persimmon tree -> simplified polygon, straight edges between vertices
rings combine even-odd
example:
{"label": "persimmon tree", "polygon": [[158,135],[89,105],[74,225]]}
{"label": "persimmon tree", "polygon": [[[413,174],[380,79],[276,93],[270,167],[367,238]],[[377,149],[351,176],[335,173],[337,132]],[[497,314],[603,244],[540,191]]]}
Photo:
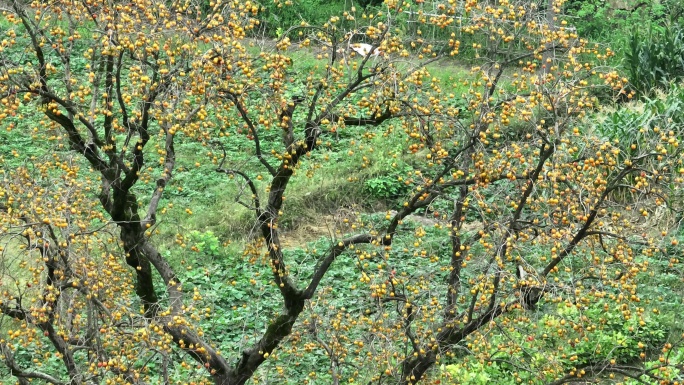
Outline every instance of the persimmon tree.
{"label": "persimmon tree", "polygon": [[[607,310],[646,322],[636,279],[667,238],[671,223],[655,232],[648,218],[658,210],[677,210],[671,196],[680,190],[680,127],[642,127],[626,137],[605,135],[582,122],[598,105],[593,89],[620,92],[625,82],[613,71],[596,66],[612,52],[588,46],[562,23],[545,24],[563,5],[522,1],[437,3],[436,14],[423,14],[420,7],[388,0],[383,11],[372,15],[349,12],[321,26],[302,25],[285,32],[272,49],[253,50],[247,35],[258,23],[259,4],[239,1],[201,3],[138,0],[118,2],[12,2],[2,8],[6,30],[0,53],[1,126],[42,141],[55,153],[39,157],[14,150],[25,165],[2,171],[1,202],[3,274],[1,307],[6,333],[0,341],[4,363],[21,385],[36,380],[55,384],[189,382],[242,385],[256,376],[262,363],[273,362],[280,376],[302,368],[291,362],[279,363],[284,355],[298,361],[317,347],[329,358],[329,366],[302,369],[333,381],[410,384],[442,373],[428,369],[462,359],[464,349],[482,361],[490,360],[489,335],[510,329],[531,330],[540,304],[561,305],[582,312],[588,303],[603,301]],[[244,192],[236,200],[253,212],[255,233],[248,236],[242,264],[262,264],[272,276],[269,292],[282,309],[269,314],[269,323],[244,332],[247,343],[221,347],[214,330],[201,327],[202,322],[228,310],[229,305],[205,307],[201,291],[184,292],[182,274],[158,247],[153,236],[165,211],[159,208],[175,170],[178,140],[194,140],[219,148],[238,136],[249,138],[250,168],[234,161],[229,151],[215,158],[212,170],[242,184]],[[413,167],[402,179],[409,190],[400,208],[377,222],[360,215],[340,222],[322,250],[311,250],[307,265],[288,250],[278,221],[289,210],[285,198],[297,195],[290,182],[326,170],[326,158],[317,156],[336,135],[359,125],[368,131],[345,151],[363,153],[361,168],[375,161],[376,153],[363,140],[378,134],[397,139]],[[550,359],[518,362],[519,369],[541,373],[541,380],[559,383],[587,375],[652,376],[656,369],[612,364],[610,356],[597,355],[571,370],[564,363],[572,353],[556,349]],[[454,84],[441,84],[425,65],[458,54],[461,39],[471,44],[476,56],[468,78],[455,80],[466,92],[456,94]],[[363,293],[353,311],[335,304],[337,280],[329,275],[340,263],[353,265],[357,275],[343,278]],[[451,37],[442,41],[404,40],[399,25],[405,12],[418,12],[421,25],[438,27]],[[576,322],[558,321],[558,338],[590,339],[599,327],[585,317]],[[313,49],[321,62],[320,71],[294,72],[292,51]],[[436,218],[431,230],[410,221],[412,215],[429,212]],[[348,50],[354,41],[372,45],[366,57]],[[394,267],[407,258],[421,268],[409,274]],[[511,354],[526,347],[512,339],[498,348]],[[28,115],[42,114],[39,125],[26,124]],[[59,359],[61,366],[39,364],[47,358]],[[376,48],[385,55],[371,57]]]}

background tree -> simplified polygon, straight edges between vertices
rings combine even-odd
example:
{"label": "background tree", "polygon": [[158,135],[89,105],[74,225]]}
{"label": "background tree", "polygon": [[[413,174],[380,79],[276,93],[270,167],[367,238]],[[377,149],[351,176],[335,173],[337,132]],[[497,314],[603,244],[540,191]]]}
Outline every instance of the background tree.
{"label": "background tree", "polygon": [[[637,274],[649,266],[647,257],[659,254],[675,224],[662,219],[657,233],[648,218],[674,208],[681,187],[679,141],[682,126],[659,127],[657,118],[625,135],[598,130],[580,121],[598,105],[592,89],[622,90],[624,79],[595,65],[612,54],[587,45],[561,23],[550,29],[544,2],[469,2],[438,7],[439,15],[421,17],[421,23],[453,31],[453,38],[439,45],[419,38],[404,42],[397,24],[410,5],[386,1],[383,13],[335,16],[322,26],[301,25],[285,32],[271,49],[253,47],[246,35],[257,25],[258,5],[247,2],[181,3],[142,1],[107,3],[11,3],[3,12],[7,29],[0,60],[3,127],[33,136],[55,153],[36,157],[14,150],[23,163],[2,173],[3,311],[8,337],[0,341],[5,363],[20,384],[35,379],[52,383],[169,383],[173,381],[239,384],[269,375],[257,371],[266,362],[273,362],[275,375],[320,370],[294,365],[316,347],[329,358],[322,380],[410,384],[426,378],[434,364],[458,362],[466,354],[492,363],[490,334],[523,333],[533,338],[499,343],[498,350],[511,355],[524,348],[550,355],[542,360],[533,354],[513,364],[518,372],[540,373],[544,381],[559,383],[587,375],[655,376],[653,369],[615,360],[613,353],[574,356],[544,344],[533,344],[540,307],[561,338],[589,341],[602,324],[582,315],[595,302],[620,315],[647,324],[647,308],[640,303]],[[209,302],[210,292],[184,293],[183,264],[194,264],[196,246],[188,247],[192,232],[181,224],[163,224],[161,203],[177,168],[179,137],[215,148],[213,171],[226,175],[242,187],[235,200],[253,213],[253,225],[238,263],[244,271],[257,270],[250,283],[268,273],[267,295],[255,295],[249,306],[268,311],[267,321],[241,331],[223,331],[239,338],[228,343],[211,321],[234,308],[238,297]],[[408,168],[401,175],[401,205],[378,220],[354,211],[334,225],[320,247],[299,254],[287,246],[282,221],[299,219],[286,203],[301,193],[292,187],[294,181],[326,172],[325,178],[336,179],[325,150],[356,126],[366,130],[341,146],[348,157],[362,152],[360,168],[382,159],[366,141],[377,135],[396,142]],[[459,52],[458,34],[468,34],[474,62],[468,77],[446,85],[427,70],[427,64]],[[175,262],[154,240],[161,226],[178,226],[176,244],[184,258]],[[307,73],[294,71],[292,39],[303,49],[312,47],[321,64]],[[347,50],[351,39],[360,39],[388,54],[384,57],[362,57]],[[356,296],[340,307],[338,291],[350,284]],[[40,126],[25,125],[25,115],[43,113]],[[430,226],[412,220],[417,213],[431,213]],[[353,266],[355,277],[336,274],[341,265]],[[45,365],[31,364],[41,356],[54,358]],[[570,322],[552,317],[559,315],[577,316]]]}

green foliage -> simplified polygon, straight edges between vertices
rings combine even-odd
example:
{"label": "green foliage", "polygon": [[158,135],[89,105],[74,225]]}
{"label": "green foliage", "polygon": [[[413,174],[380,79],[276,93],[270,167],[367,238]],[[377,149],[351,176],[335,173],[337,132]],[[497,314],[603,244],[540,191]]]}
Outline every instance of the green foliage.
{"label": "green foliage", "polygon": [[365,189],[369,195],[377,199],[395,199],[405,194],[408,190],[404,183],[400,182],[393,174],[387,176],[371,178],[365,181]]}
{"label": "green foliage", "polygon": [[[215,333],[218,342],[224,348],[230,348],[244,336],[242,332],[243,328],[258,328],[265,327],[269,319],[268,315],[277,312],[278,306],[275,295],[272,301],[268,295],[269,277],[267,270],[241,263],[242,254],[235,248],[220,246],[217,238],[210,232],[203,233],[193,232],[190,238],[201,241],[194,244],[198,250],[195,261],[205,267],[199,268],[193,265],[188,266],[182,279],[186,290],[197,290],[203,294],[198,304],[198,308],[224,310],[201,320],[201,327],[207,330],[219,330],[223,333]],[[214,263],[203,263],[203,259],[208,257],[212,259]],[[258,297],[258,304],[251,300]]]}
{"label": "green foliage", "polygon": [[220,241],[212,231],[201,232],[194,230],[190,232],[190,238],[194,246],[198,252],[205,254],[211,257],[218,257],[221,248]]}
{"label": "green foliage", "polygon": [[[604,114],[605,118],[600,123],[596,124],[596,128],[600,134],[608,140],[620,142],[622,148],[629,148],[635,150],[644,145],[645,130],[659,130],[664,127],[669,127],[673,129],[684,126],[684,88],[674,85],[666,95],[650,98],[644,98],[643,102],[637,107],[632,109],[627,108]],[[677,146],[671,146],[668,150],[675,151]],[[628,156],[628,153],[621,156]]]}
{"label": "green foliage", "polygon": [[471,385],[486,385],[494,383],[504,385],[512,385],[516,384],[515,379],[495,362],[486,364],[478,362],[473,362],[466,364],[457,364],[445,366],[446,371],[452,379],[455,379],[454,384]]}
{"label": "green foliage", "polygon": [[[46,134],[29,136],[20,130],[14,129],[0,130],[0,163],[3,167],[14,168],[22,165],[24,161],[16,150],[20,148],[32,156],[37,158],[46,155],[45,145],[54,132],[49,132]],[[20,125],[31,127],[40,127],[39,116],[27,106],[21,104],[18,115],[4,118],[4,121],[11,127],[17,127]]]}
{"label": "green foliage", "polygon": [[292,1],[274,0],[270,0],[263,3],[262,12],[259,14],[265,33],[270,36],[279,38],[283,32],[294,26],[298,26],[303,21],[313,25],[322,25],[326,23],[331,16],[341,14],[345,8],[345,2],[337,0],[330,1],[322,0],[296,0]]}
{"label": "green foliage", "polygon": [[[177,150],[181,156],[163,203],[171,196],[177,205],[164,221],[182,224],[184,248],[160,249],[170,260],[184,266],[179,278],[186,290],[197,289],[194,305],[201,329],[215,331],[213,344],[236,355],[246,340],[254,340],[282,310],[277,291],[271,279],[271,267],[264,263],[246,263],[247,253],[243,253],[244,244],[229,248],[216,234],[237,238],[233,229],[254,224],[253,211],[229,204],[243,190],[238,179],[226,184],[226,175],[214,172],[213,165],[196,170],[206,149],[201,144],[178,141]],[[614,302],[597,300],[588,306],[567,307],[566,302],[556,306],[551,302],[542,303],[536,318],[517,328],[492,330],[491,347],[511,340],[524,341],[534,333],[519,356],[501,357],[500,351],[492,349],[488,363],[466,359],[444,368],[458,384],[516,384],[518,379],[530,382],[540,379],[532,372],[519,373],[511,362],[522,358],[540,367],[548,363],[545,353],[563,347],[569,354],[560,364],[567,369],[597,360],[615,359],[628,364],[647,349],[656,349],[667,337],[665,323],[657,316],[625,318]],[[346,155],[352,139],[360,137],[365,128],[347,128],[337,132],[325,150],[311,156],[309,164],[330,159],[316,175],[291,182],[298,195],[287,201],[288,213],[280,221],[284,228],[309,212],[324,212],[325,197],[331,196],[337,208],[344,199],[364,199],[360,190],[373,201],[393,203],[410,192],[414,186],[409,177],[414,169],[399,152],[393,157],[380,157],[367,164],[364,155]],[[346,309],[345,313],[355,318],[377,305],[349,278],[359,276],[369,264],[382,265],[394,276],[425,277],[434,293],[444,292],[448,268],[433,274],[437,261],[451,258],[448,228],[419,226],[408,217],[395,237],[396,251],[385,256],[373,253],[365,263],[350,255],[341,255],[325,276],[321,286],[335,289],[335,296],[328,296],[330,309]],[[618,110],[597,127],[606,139],[621,141],[620,149],[643,142],[639,129],[684,124],[684,93],[680,90],[663,99],[648,100],[642,112]],[[316,0],[303,0],[291,6],[268,5],[274,11],[264,16],[269,28],[277,25],[274,34],[279,35],[289,26],[298,24],[301,19],[320,23],[344,5]],[[330,245],[329,238],[283,251],[292,276],[305,282],[311,278],[311,261],[319,262]],[[258,163],[249,151],[254,144],[239,133],[220,140],[232,161],[256,179]],[[297,367],[303,360],[306,367],[324,367],[329,360],[318,347],[318,354],[291,358],[298,363],[285,368],[292,384],[308,383],[309,379]],[[510,180],[500,180],[479,193],[483,205],[493,206],[504,196],[519,186]],[[9,132],[0,132],[0,153],[9,156],[15,147],[31,148],[34,139]],[[509,214],[511,207],[487,214],[468,211],[466,222],[478,222],[490,216]],[[30,351],[20,351],[15,358],[26,366],[32,365],[30,359],[40,355],[40,350],[32,346]],[[448,212],[456,195],[445,195],[443,199],[436,200],[430,209]],[[369,137],[378,154],[386,154],[393,145],[389,140]],[[262,143],[267,150],[280,140],[278,130],[263,132]],[[386,226],[388,221],[384,214],[366,215],[369,228]],[[674,285],[679,278],[674,270],[649,285],[655,288],[660,284]],[[319,63],[306,54],[307,59],[296,64],[307,72],[320,70]],[[579,326],[572,335],[556,336],[561,321]],[[420,246],[425,252],[423,256],[408,247],[417,241],[413,233],[421,233]],[[436,76],[444,83],[457,83],[446,69]],[[464,280],[481,279],[479,270],[463,271]],[[188,380],[192,367],[185,372],[176,367],[172,377]],[[348,187],[338,180],[363,180],[363,188]],[[318,178],[320,174],[335,175],[337,180],[325,186]],[[346,336],[349,341],[362,338],[363,329],[354,329]],[[159,237],[168,244],[180,225]],[[599,327],[588,339],[582,331],[587,325]],[[655,300],[668,294],[655,290],[645,298]],[[261,370],[275,368],[279,361],[268,361]],[[673,359],[684,361],[684,351],[680,349]],[[324,373],[316,383],[332,383]],[[47,364],[61,368],[59,361],[53,357]],[[465,110],[467,105],[463,99],[453,101]],[[361,157],[369,167],[360,171]],[[482,244],[475,243],[472,250],[482,251]],[[157,362],[148,362],[147,367],[154,370]],[[673,248],[667,252],[675,256],[680,250]],[[522,138],[522,130],[509,135]],[[160,377],[153,377],[151,383],[161,382]],[[304,175],[307,165],[297,170]],[[341,370],[354,370],[350,364]],[[320,301],[328,300],[323,291]],[[472,236],[471,231],[464,231],[464,236]]]}
{"label": "green foliage", "polygon": [[676,82],[684,79],[684,28],[678,25],[673,25],[661,31],[650,29],[646,35],[635,29],[630,36],[629,47],[626,53],[626,66],[629,73],[630,82],[640,93],[648,95],[656,88],[667,89],[671,82]]}
{"label": "green foliage", "polygon": [[612,359],[619,363],[628,363],[638,358],[645,349],[657,349],[665,340],[667,336],[667,329],[658,318],[645,315],[642,323],[635,317],[626,318],[618,311],[606,311],[611,305],[604,300],[597,301],[582,314],[575,309],[570,311],[569,318],[574,322],[580,322],[579,319],[583,316],[595,321],[600,327],[600,332],[596,333],[591,339],[582,339],[574,346],[577,357],[576,363],[568,361],[568,365],[587,364]]}
{"label": "green foliage", "polygon": [[[636,317],[625,318],[617,309],[607,310],[612,306],[606,301],[599,299],[588,306],[568,307],[564,304],[558,305],[553,313],[544,314],[532,324],[518,329],[511,328],[505,333],[499,333],[492,337],[491,346],[496,347],[511,341],[525,341],[523,350],[512,357],[506,357],[500,354],[498,348],[492,348],[489,353],[491,360],[485,363],[467,358],[444,368],[449,375],[453,384],[482,385],[490,383],[503,384],[516,384],[516,377],[530,383],[543,383],[543,377],[532,371],[521,371],[515,362],[531,362],[533,368],[542,369],[551,366],[560,366],[561,371],[568,372],[577,367],[584,367],[610,361],[619,364],[629,364],[639,359],[641,353],[655,351],[667,339],[667,326],[657,317],[644,316],[641,323]],[[562,349],[565,353],[565,358],[553,362],[543,353],[544,349]],[[576,333],[557,337],[558,326],[568,323],[575,326]],[[598,329],[590,333],[584,330],[588,327]],[[546,311],[552,310],[547,306]]]}
{"label": "green foliage", "polygon": [[645,19],[650,20],[661,18],[665,11],[662,6],[654,4],[646,9],[642,6],[631,8],[626,7],[622,9],[609,2],[601,0],[574,0],[567,2],[565,10],[572,18],[572,22],[580,36],[597,40],[608,38],[612,40],[620,37],[615,35],[615,30],[623,30],[627,27],[639,21],[644,22],[644,14],[650,14],[651,17]]}
{"label": "green foliage", "polygon": [[405,195],[411,189],[411,185],[404,182],[403,178],[410,169],[410,167],[406,165],[398,168],[394,162],[388,167],[384,169],[388,171],[383,175],[376,176],[368,179],[364,182],[364,192],[374,199],[384,200],[389,201],[397,199]]}
{"label": "green foliage", "polygon": [[608,44],[616,54],[609,61],[612,65],[621,66],[629,73],[632,84],[638,91],[647,92],[654,88],[662,88],[664,84],[678,77],[677,63],[681,61],[681,36],[682,16],[684,16],[684,8],[679,0],[643,1],[629,0],[618,2],[611,2],[599,0],[570,0],[565,3],[564,12],[568,21],[577,31],[579,37],[601,44]]}

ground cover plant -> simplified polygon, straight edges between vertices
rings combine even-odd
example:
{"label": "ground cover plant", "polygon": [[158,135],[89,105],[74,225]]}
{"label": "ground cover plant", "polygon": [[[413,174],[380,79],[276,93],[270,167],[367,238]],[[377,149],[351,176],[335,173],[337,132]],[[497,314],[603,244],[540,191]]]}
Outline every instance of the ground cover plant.
{"label": "ground cover plant", "polygon": [[679,1],[629,1],[611,2],[588,0],[564,2],[565,18],[573,24],[579,35],[593,43],[610,46],[616,53],[611,61],[613,65],[623,68],[630,83],[629,99],[635,95],[648,96],[659,90],[667,90],[671,83],[681,82],[682,76],[682,32],[684,9]]}
{"label": "ground cover plant", "polygon": [[[682,166],[679,93],[646,105],[644,115],[619,112],[600,120],[594,89],[620,94],[628,81],[606,64],[613,52],[590,46],[559,18],[563,1],[446,2],[417,22],[453,37],[438,45],[419,37],[406,40],[396,21],[422,6],[386,1],[381,11],[333,16],[321,25],[302,24],[280,32],[279,40],[259,43],[250,34],[260,26],[259,4],[239,1],[201,3],[146,0],[107,2],[14,2],[0,4],[4,35],[0,44],[0,109],[2,176],[0,187],[1,299],[0,351],[7,377],[21,384],[162,383],[389,383],[563,383],[590,380],[681,383],[682,340],[671,328],[670,310],[681,307],[680,248]],[[471,34],[472,68],[433,73],[460,52],[459,35]],[[354,44],[370,44],[367,55],[355,53]],[[661,282],[669,282],[670,292],[656,289]]]}

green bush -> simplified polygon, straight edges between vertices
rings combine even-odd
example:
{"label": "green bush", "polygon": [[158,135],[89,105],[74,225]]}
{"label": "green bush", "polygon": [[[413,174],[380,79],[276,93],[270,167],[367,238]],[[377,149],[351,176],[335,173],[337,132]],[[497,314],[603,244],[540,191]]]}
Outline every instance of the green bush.
{"label": "green bush", "polygon": [[272,0],[265,1],[259,16],[262,25],[262,31],[272,37],[279,37],[285,31],[291,27],[299,25],[304,21],[312,25],[324,25],[332,15],[341,15],[345,9],[345,5],[344,1],[334,0],[329,1],[325,0],[296,0],[292,1]]}
{"label": "green bush", "polygon": [[[492,337],[489,360],[466,358],[445,366],[444,370],[450,378],[448,384],[482,385],[494,383],[499,384],[513,384],[521,382],[539,384],[551,381],[553,376],[546,372],[553,368],[562,372],[570,372],[573,368],[613,361],[619,364],[630,364],[639,360],[642,353],[653,353],[667,340],[667,328],[661,321],[660,317],[646,314],[641,317],[625,317],[615,310],[621,306],[602,299],[597,299],[591,305],[582,307],[558,305],[547,303],[542,315],[531,328],[509,328],[505,334]],[[510,341],[523,341],[523,349],[512,354],[500,348]],[[550,359],[539,346],[549,349],[559,349],[565,352],[563,358]],[[557,333],[559,324],[568,323],[575,326],[575,331],[559,337]],[[613,307],[612,311],[605,310]]]}
{"label": "green bush", "polygon": [[378,199],[395,199],[405,194],[409,189],[393,175],[389,175],[387,176],[377,177],[369,179],[364,184],[365,190],[371,197]]}
{"label": "green bush", "polygon": [[630,36],[629,45],[626,55],[626,66],[628,70],[630,83],[640,94],[650,94],[656,89],[668,89],[670,83],[684,79],[684,28],[679,25],[673,25],[661,31],[651,29],[646,35],[634,30]]}
{"label": "green bush", "polygon": [[613,2],[609,2],[602,0],[570,0],[565,3],[565,13],[569,16],[579,35],[584,38],[613,41],[620,38],[621,34],[615,32],[628,30],[632,25],[639,25],[646,28],[661,27],[674,22],[681,16],[679,1],[675,1],[627,2],[623,6],[618,6]]}
{"label": "green bush", "polygon": [[624,20],[627,15],[620,14],[623,12],[618,12],[620,17],[613,17],[613,13],[610,5],[603,1],[597,0],[582,1],[582,0],[567,1],[565,10],[572,18],[573,24],[581,37],[598,39],[603,37],[616,27],[615,23]]}
{"label": "green bush", "polygon": [[376,175],[365,180],[364,185],[364,193],[375,199],[387,201],[395,200],[406,195],[412,188],[412,184],[407,184],[403,179],[410,170],[410,167],[402,162],[398,162],[389,159],[379,163],[379,170],[389,170],[381,173],[383,175]]}
{"label": "green bush", "polygon": [[643,129],[655,129],[659,127],[681,127],[684,123],[684,89],[679,86],[672,86],[667,93],[661,97],[647,98],[635,109],[622,109],[605,114],[606,119],[602,121],[595,127],[604,138],[611,141],[619,141],[627,148],[634,144],[644,145]]}

